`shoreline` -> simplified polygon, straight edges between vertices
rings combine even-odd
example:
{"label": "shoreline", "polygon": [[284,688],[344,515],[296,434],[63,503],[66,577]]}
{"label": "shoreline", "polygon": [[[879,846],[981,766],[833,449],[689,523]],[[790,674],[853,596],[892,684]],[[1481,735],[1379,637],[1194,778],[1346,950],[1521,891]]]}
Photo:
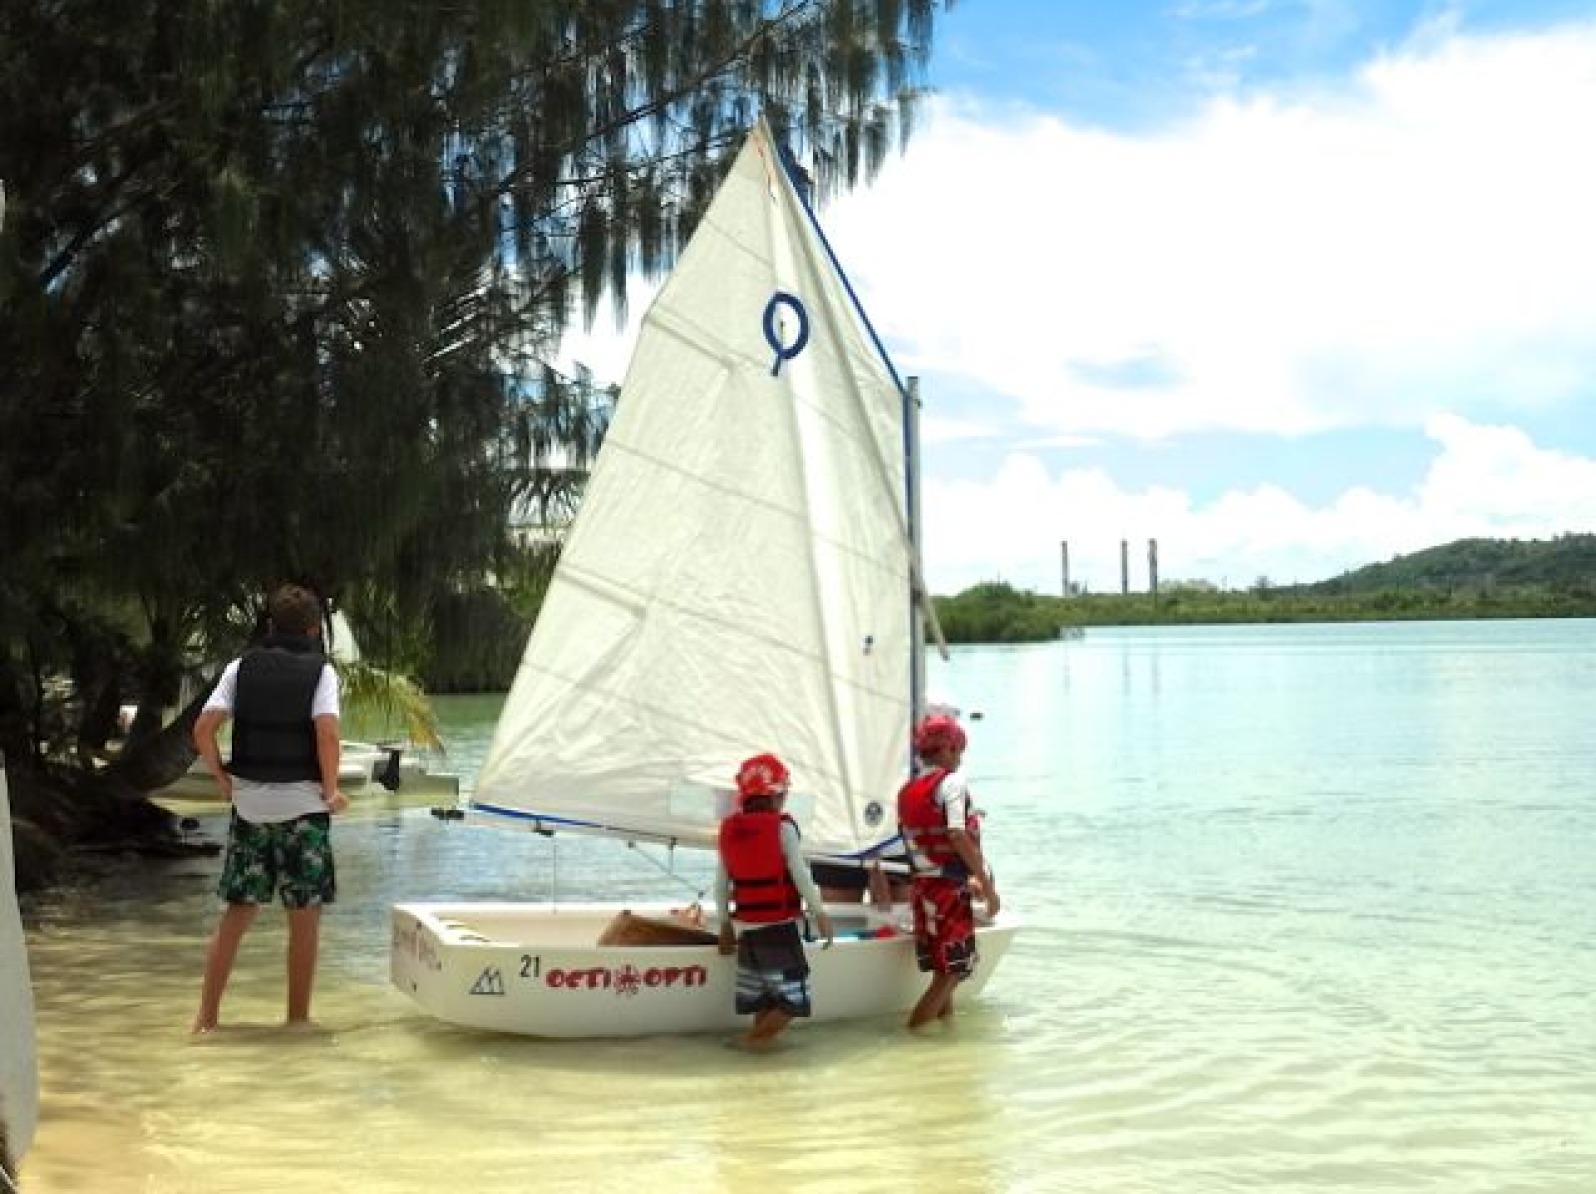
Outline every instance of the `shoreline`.
{"label": "shoreline", "polygon": [[98,773],[47,765],[42,767],[7,765],[16,892],[20,896],[34,895],[94,875],[93,858],[111,855],[135,855],[168,859],[215,854],[215,844],[186,841],[176,816],[153,802],[147,795]]}
{"label": "shoreline", "polygon": [[979,587],[954,598],[934,597],[944,639],[951,645],[972,646],[1043,642],[1078,636],[1092,629],[1174,626],[1311,625],[1596,619],[1596,598],[1570,594],[1504,595],[1409,591],[1335,595],[1305,594],[1285,590],[1237,591],[1174,589],[1123,594],[1080,594],[1064,597],[1018,591],[1000,583]]}

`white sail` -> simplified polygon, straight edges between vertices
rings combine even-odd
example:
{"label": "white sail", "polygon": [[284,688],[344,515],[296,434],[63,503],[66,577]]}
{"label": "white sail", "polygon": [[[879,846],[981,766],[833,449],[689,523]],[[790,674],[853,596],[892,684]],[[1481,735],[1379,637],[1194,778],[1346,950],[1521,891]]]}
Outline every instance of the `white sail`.
{"label": "white sail", "polygon": [[15,896],[10,806],[3,756],[0,756],[0,1024],[5,1025],[0,1031],[0,1121],[4,1128],[4,1139],[12,1160],[18,1160],[26,1153],[36,1126],[38,1094],[33,1000],[26,946]]}
{"label": "white sail", "polygon": [[[9,797],[4,758],[0,753],[0,1021],[5,1027],[0,1032],[0,1130],[0,1138],[12,1162],[20,1159],[28,1148],[36,1127],[38,1091],[33,999],[25,940],[16,901]],[[0,181],[0,226],[4,223],[5,201],[4,183]]]}
{"label": "white sail", "polygon": [[701,844],[710,841],[722,797],[741,758],[772,750],[793,770],[794,811],[811,852],[847,855],[877,846],[896,832],[889,808],[909,761],[912,549],[906,523],[905,400],[762,125],[755,129],[645,320],[613,420],[479,777],[473,803],[479,810]]}

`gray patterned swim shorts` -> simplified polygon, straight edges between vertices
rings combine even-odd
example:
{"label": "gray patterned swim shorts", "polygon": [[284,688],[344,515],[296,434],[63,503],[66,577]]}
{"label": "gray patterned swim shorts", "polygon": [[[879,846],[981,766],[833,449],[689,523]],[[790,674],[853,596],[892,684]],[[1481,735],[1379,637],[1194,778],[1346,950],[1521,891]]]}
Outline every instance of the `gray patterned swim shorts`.
{"label": "gray patterned swim shorts", "polygon": [[738,936],[735,1009],[738,1014],[754,1014],[773,1007],[795,1017],[808,1017],[812,1013],[807,980],[810,970],[797,922],[784,923],[744,929]]}
{"label": "gray patterned swim shorts", "polygon": [[256,824],[240,817],[235,810],[231,819],[227,851],[218,891],[222,899],[233,904],[270,904],[275,891],[285,908],[299,909],[333,903],[336,895],[334,862],[330,839],[330,816],[324,813],[307,815],[279,823]]}

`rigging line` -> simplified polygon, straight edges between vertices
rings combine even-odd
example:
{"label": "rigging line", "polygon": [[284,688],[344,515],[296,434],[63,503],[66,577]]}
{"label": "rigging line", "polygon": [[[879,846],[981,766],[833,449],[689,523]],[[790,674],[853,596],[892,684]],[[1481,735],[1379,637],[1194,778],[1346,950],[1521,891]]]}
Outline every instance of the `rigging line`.
{"label": "rigging line", "polygon": [[[818,719],[817,735],[830,742],[830,757],[818,766],[802,758],[788,760],[812,767],[819,772],[839,771],[834,780],[848,796],[866,786],[865,777],[855,773],[857,764],[845,735],[849,720],[839,706],[837,678],[839,664],[834,645],[838,619],[831,615],[822,591],[826,569],[815,544],[817,523],[815,480],[819,471],[811,467],[811,457],[816,453],[817,413],[804,397],[793,373],[789,371],[780,408],[797,452],[798,492],[801,503],[800,523],[804,530],[803,573],[811,599],[806,618],[816,627],[817,662],[832,682],[822,689],[827,715]],[[790,277],[806,276],[801,242],[796,253],[785,228],[777,178],[770,179],[778,218],[767,225],[762,247],[775,272],[778,285]],[[799,317],[799,334],[789,356],[797,356],[809,339],[808,316],[801,300],[778,289],[775,296],[787,300]],[[772,331],[771,306],[766,306],[765,339],[777,352],[776,371],[788,356]],[[771,166],[762,134],[751,141],[769,170]],[[817,417],[834,420],[836,415],[826,410]],[[850,824],[851,837],[858,837],[857,826]],[[784,152],[777,146],[774,151],[779,159]],[[814,298],[823,302],[825,295],[818,292]],[[828,546],[833,543],[831,531],[827,537]],[[756,135],[767,127],[762,122]]]}
{"label": "rigging line", "polygon": [[[794,174],[796,166],[777,148],[777,160],[789,194],[793,197],[842,286],[856,316],[894,384],[903,407],[906,486],[918,486],[919,461],[913,458],[917,445],[911,442],[910,424],[918,398],[904,382],[832,245],[804,188],[800,187]],[[910,571],[913,589],[912,600],[919,607],[944,659],[949,658],[949,651],[924,578],[920,539],[921,529],[906,512],[901,518],[901,529],[911,547]],[[761,118],[760,129],[769,128]]]}
{"label": "rigging line", "polygon": [[[701,900],[707,895],[707,889],[700,888],[670,867],[642,851],[641,846],[636,841],[628,841],[627,846],[637,852],[639,856],[685,889],[694,893],[695,897]],[[670,848],[674,859],[674,845]]]}

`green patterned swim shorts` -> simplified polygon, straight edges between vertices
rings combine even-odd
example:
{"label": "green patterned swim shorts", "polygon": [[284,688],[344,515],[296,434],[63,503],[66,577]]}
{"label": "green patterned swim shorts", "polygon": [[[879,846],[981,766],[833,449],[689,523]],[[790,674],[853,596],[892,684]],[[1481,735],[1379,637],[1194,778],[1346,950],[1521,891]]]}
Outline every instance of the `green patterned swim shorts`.
{"label": "green patterned swim shorts", "polygon": [[233,904],[267,904],[277,892],[285,908],[299,909],[333,903],[336,896],[335,870],[330,838],[330,816],[324,813],[307,815],[279,823],[256,824],[233,812],[225,861],[218,890],[222,899]]}

